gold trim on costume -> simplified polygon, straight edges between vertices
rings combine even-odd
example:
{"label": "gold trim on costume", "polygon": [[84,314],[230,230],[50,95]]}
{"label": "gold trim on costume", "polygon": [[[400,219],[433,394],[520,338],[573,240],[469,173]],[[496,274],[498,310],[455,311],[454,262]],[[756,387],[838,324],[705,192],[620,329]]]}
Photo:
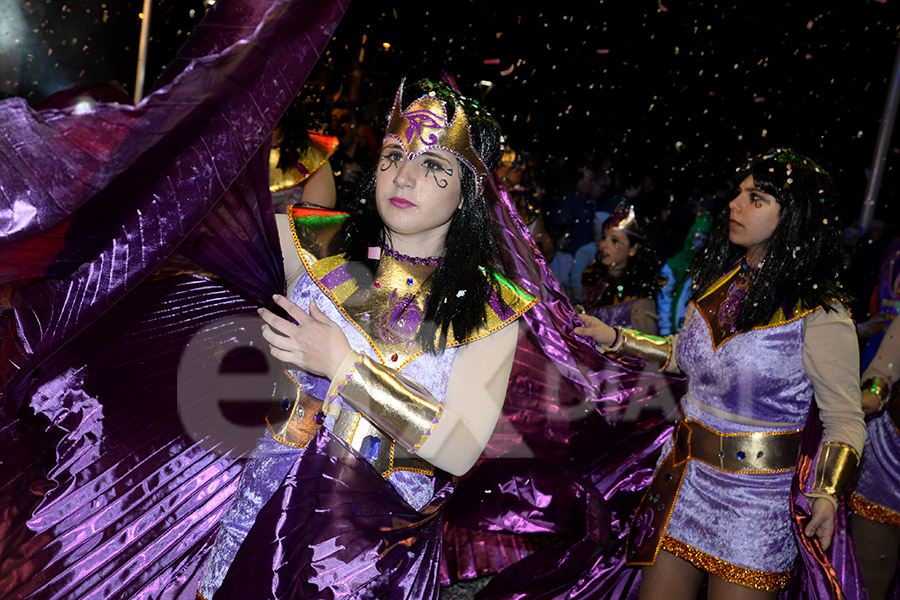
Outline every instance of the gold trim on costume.
{"label": "gold trim on costume", "polygon": [[755,570],[738,566],[699,550],[666,534],[661,542],[661,549],[690,563],[703,571],[729,582],[755,589],[765,591],[778,591],[786,587],[790,581],[790,571],[780,573]]}
{"label": "gold trim on costume", "polygon": [[[371,333],[361,326],[358,321],[347,309],[345,303],[355,293],[359,291],[358,284],[345,282],[332,290],[322,283],[321,279],[347,262],[343,253],[318,259],[301,245],[294,219],[290,219],[290,225],[298,253],[307,271],[317,286],[335,305],[342,314],[366,339],[382,364],[388,364],[386,356],[398,355],[398,360],[392,366],[400,370],[425,351],[416,344],[405,349],[392,344],[387,348],[381,343],[377,344]],[[516,284],[497,274],[494,290],[500,298],[511,310],[511,315],[503,320],[488,304],[486,312],[486,323],[467,338],[455,339],[451,328],[448,334],[446,347],[458,346],[484,337],[510,324],[535,305],[540,300]],[[417,284],[421,285],[417,277],[412,277]],[[409,264],[401,267],[408,268]],[[352,277],[347,281],[353,281]]]}
{"label": "gold trim on costume", "polygon": [[698,421],[684,420],[679,423],[680,430],[676,430],[676,441],[687,429],[687,456],[683,457],[698,460],[717,470],[730,473],[758,474],[779,473],[795,470],[798,458],[802,429],[786,431],[742,433],[721,433]]}
{"label": "gold trim on costume", "polygon": [[371,457],[363,456],[383,478],[388,479],[393,472],[400,471],[409,471],[422,474],[430,477],[434,475],[434,468],[426,461],[406,451],[402,446],[398,448],[395,440],[385,433],[363,415],[349,410],[343,410],[335,421],[332,434],[341,439],[350,447],[362,455],[364,450],[363,443],[368,437],[370,442],[377,440],[378,444],[378,451]]}
{"label": "gold trim on costume", "polygon": [[847,495],[846,502],[847,506],[853,513],[870,520],[900,528],[900,514],[890,509],[870,501],[861,496],[854,491]]}
{"label": "gold trim on costume", "polygon": [[[270,149],[269,160],[270,192],[275,192],[294,187],[304,181],[324,164],[334,154],[339,142],[338,137],[322,135],[309,130],[307,134],[310,142],[308,147],[301,154],[298,161],[298,165],[292,165],[283,170],[277,167],[280,157],[280,147],[274,146]],[[306,173],[301,172],[298,166],[302,166]]]}
{"label": "gold trim on costume", "polygon": [[316,422],[316,414],[322,409],[322,401],[309,395],[285,369],[277,377],[270,407],[265,419],[268,428],[273,438],[283,444],[297,448],[304,448],[315,435],[321,427],[320,423]]}
{"label": "gold trim on costume", "polygon": [[[726,342],[741,333],[772,328],[788,324],[803,318],[812,313],[825,307],[822,306],[811,308],[803,309],[799,300],[792,312],[792,318],[787,318],[782,308],[778,309],[767,324],[754,326],[747,330],[736,331],[717,342],[715,338],[715,332],[718,327],[718,322],[713,321],[711,316],[702,307],[702,301],[708,297],[733,278],[741,269],[742,265],[738,264],[713,283],[695,303],[696,308],[706,322],[710,335],[714,352]],[[841,298],[835,298],[833,302],[841,301]]]}

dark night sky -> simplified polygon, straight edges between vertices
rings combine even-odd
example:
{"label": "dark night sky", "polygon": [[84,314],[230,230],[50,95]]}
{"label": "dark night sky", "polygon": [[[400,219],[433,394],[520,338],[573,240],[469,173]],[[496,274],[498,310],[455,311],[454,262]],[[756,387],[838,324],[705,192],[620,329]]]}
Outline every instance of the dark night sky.
{"label": "dark night sky", "polygon": [[[533,9],[534,4],[482,0],[399,4],[358,0],[352,2],[317,71],[331,93],[342,83],[346,94],[366,34],[358,98],[373,120],[384,112],[379,100],[391,97],[401,76],[438,78],[443,68],[454,75],[463,91],[482,100],[501,122],[510,142],[540,155],[577,158],[590,150],[679,186],[703,176],[727,176],[744,157],[778,146],[793,146],[817,160],[837,178],[849,219],[859,215],[897,52],[900,23],[900,0],[837,2],[741,2],[609,0],[560,3],[558,9]],[[132,0],[65,2],[58,0],[0,0],[0,91],[27,97],[34,105],[54,91],[76,84],[115,80],[133,92],[142,1]],[[147,78],[150,85],[206,10],[203,0],[159,0],[154,3]],[[876,217],[892,221],[900,166],[900,137],[892,136]]]}

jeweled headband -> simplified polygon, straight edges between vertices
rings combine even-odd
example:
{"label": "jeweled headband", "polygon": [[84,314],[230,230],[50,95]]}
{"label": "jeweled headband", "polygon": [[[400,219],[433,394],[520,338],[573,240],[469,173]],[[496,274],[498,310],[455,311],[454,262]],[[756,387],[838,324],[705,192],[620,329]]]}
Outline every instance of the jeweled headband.
{"label": "jeweled headband", "polygon": [[645,233],[639,222],[633,205],[621,201],[616,207],[604,224],[604,229],[619,229],[636,238],[643,240]]}
{"label": "jeweled headband", "polygon": [[[385,137],[396,139],[403,147],[410,161],[428,150],[441,149],[453,154],[477,175],[478,192],[481,193],[488,170],[483,160],[472,144],[469,126],[463,103],[467,98],[460,96],[456,102],[456,108],[452,121],[448,120],[446,104],[439,96],[445,94],[449,97],[454,96],[451,92],[435,89],[418,98],[403,110],[401,101],[405,78],[397,90]],[[478,112],[483,110],[471,99],[469,109]]]}

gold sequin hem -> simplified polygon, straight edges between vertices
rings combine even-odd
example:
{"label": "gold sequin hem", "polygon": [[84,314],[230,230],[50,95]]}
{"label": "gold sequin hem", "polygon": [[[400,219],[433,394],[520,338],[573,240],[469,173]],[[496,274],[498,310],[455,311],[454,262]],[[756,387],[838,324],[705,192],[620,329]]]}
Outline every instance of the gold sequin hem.
{"label": "gold sequin hem", "polygon": [[850,510],[858,515],[870,520],[900,528],[900,514],[866,499],[854,492],[847,497],[847,505]]}
{"label": "gold sequin hem", "polygon": [[738,566],[701,551],[665,534],[660,549],[689,562],[698,568],[729,582],[747,587],[764,591],[778,591],[786,587],[790,580],[790,571],[780,573],[755,570]]}

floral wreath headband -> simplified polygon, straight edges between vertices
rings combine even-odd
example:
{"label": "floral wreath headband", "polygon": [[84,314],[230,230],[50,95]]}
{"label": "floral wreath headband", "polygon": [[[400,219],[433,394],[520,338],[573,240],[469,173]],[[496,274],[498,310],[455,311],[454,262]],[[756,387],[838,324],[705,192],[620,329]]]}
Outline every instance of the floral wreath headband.
{"label": "floral wreath headband", "polygon": [[[802,166],[810,169],[817,173],[827,175],[826,171],[813,161],[807,157],[800,154],[789,148],[776,148],[774,150],[749,160],[735,170],[739,172],[747,168],[754,162],[759,162],[771,160],[784,165],[787,177],[786,181],[782,186],[783,191],[788,189],[793,180],[791,176],[795,166]],[[819,200],[824,202],[824,198]]]}
{"label": "floral wreath headband", "polygon": [[[435,149],[442,149],[454,155],[476,174],[478,195],[482,194],[484,180],[489,171],[481,157],[472,144],[470,129],[463,102],[468,102],[468,108],[477,115],[488,113],[474,101],[463,96],[458,97],[450,92],[437,86],[426,94],[413,101],[403,110],[401,100],[405,81],[404,77],[397,91],[389,121],[386,130],[385,140],[392,138],[399,142],[411,161],[423,153]],[[438,96],[443,96],[456,100],[456,109],[452,120],[448,120],[446,102]]]}

